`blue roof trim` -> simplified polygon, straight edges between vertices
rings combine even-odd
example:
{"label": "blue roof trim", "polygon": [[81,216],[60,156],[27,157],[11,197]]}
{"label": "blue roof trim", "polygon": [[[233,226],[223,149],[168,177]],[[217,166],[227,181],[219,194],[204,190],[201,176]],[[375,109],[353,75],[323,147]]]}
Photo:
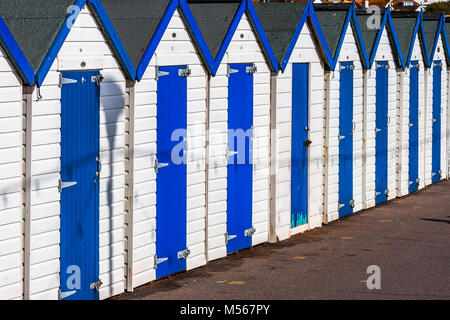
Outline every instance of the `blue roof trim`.
{"label": "blue roof trim", "polygon": [[181,11],[186,22],[191,30],[194,40],[206,64],[208,69],[212,75],[215,75],[217,70],[215,67],[215,62],[213,57],[200,30],[190,9],[186,1],[187,0],[180,0],[180,5]]}
{"label": "blue roof trim", "polygon": [[81,9],[77,12],[74,12],[74,14],[68,14],[61,28],[51,46],[39,69],[36,74],[35,79],[37,85],[39,88],[42,84],[56,57],[69,33],[71,29],[68,25],[69,19],[76,20],[81,10],[84,6],[88,0],[78,0],[73,4]]}
{"label": "blue roof trim", "polygon": [[215,74],[220,65],[221,62],[231,41],[234,34],[242,17],[245,12],[246,8],[246,0],[243,0],[240,5],[236,14],[231,24],[224,40],[215,59],[215,63],[214,74]]}
{"label": "blue roof trim", "polygon": [[[435,51],[437,47],[440,33],[441,33],[445,23],[445,17],[443,12],[442,14],[436,31],[435,36],[434,42],[430,57],[430,61],[433,61],[435,53]],[[443,33],[446,34],[445,29]]]}
{"label": "blue roof trim", "polygon": [[[411,59],[415,43],[416,36],[417,36],[420,24],[421,19],[420,18],[421,13],[419,11],[419,14],[416,20],[416,24],[415,25],[412,39],[410,45],[407,58],[405,63],[405,67],[409,67],[411,64]],[[423,57],[423,53],[422,51],[422,55]]]}
{"label": "blue roof trim", "polygon": [[400,60],[400,64],[403,70],[405,68],[405,64],[398,40],[392,20],[390,12],[390,6],[388,6],[383,16],[379,31],[378,32],[373,50],[372,51],[369,62],[370,64],[370,68],[372,68],[382,34],[387,22],[390,29],[390,31],[395,48],[394,48],[398,58]]}
{"label": "blue roof trim", "polygon": [[333,58],[332,64],[331,66],[332,70],[336,70],[335,69],[339,56],[343,43],[348,26],[349,25],[352,14],[352,4],[347,11],[346,18],[342,29],[337,48],[336,49],[335,55]]}
{"label": "blue roof trim", "polygon": [[287,65],[289,61],[296,44],[299,36],[309,15],[309,10],[311,6],[311,2],[309,1],[303,12],[299,22],[297,26],[293,36],[285,53],[283,56],[282,61],[280,61],[280,67],[282,72],[284,72]]}
{"label": "blue roof trim", "polygon": [[362,35],[356,15],[355,2],[353,2],[352,9],[352,24],[354,28],[354,30],[356,34],[356,38],[360,54],[361,57],[362,55],[362,60],[365,68],[368,69],[370,64],[369,62],[369,58],[365,48],[364,41]]}
{"label": "blue roof trim", "polygon": [[268,61],[272,69],[272,71],[277,72],[278,70],[278,63],[271,47],[264,31],[254,8],[251,0],[247,0],[247,11],[249,14],[250,19],[252,24],[255,29],[257,36],[259,39]]}
{"label": "blue roof trim", "polygon": [[[310,0],[309,3],[309,7],[308,14],[311,22],[315,30],[316,35],[322,47],[322,49],[325,55],[325,61],[331,68],[331,66],[333,59],[332,55],[328,47],[327,43],[316,14],[312,4],[312,0]],[[297,36],[297,32],[296,35],[295,42],[296,42],[299,35],[300,35],[300,31],[299,31]],[[292,52],[291,50],[290,55]]]}
{"label": "blue roof trim", "polygon": [[89,4],[91,4],[92,8],[95,12],[99,19],[101,24],[105,30],[111,41],[119,58],[122,62],[124,70],[129,78],[134,80],[136,75],[136,71],[131,60],[128,55],[113,26],[104,8],[101,4],[99,0],[88,0]]}
{"label": "blue roof trim", "polygon": [[450,65],[450,48],[449,39],[448,39],[446,30],[445,25],[445,12],[443,12],[444,18],[444,23],[442,27],[443,28],[444,44],[447,61],[447,64]]}
{"label": "blue roof trim", "polygon": [[12,61],[16,67],[23,79],[26,85],[33,85],[35,75],[33,70],[31,66],[26,58],[12,35],[9,30],[3,19],[0,16],[0,41],[4,47],[9,57]]}
{"label": "blue roof trim", "polygon": [[162,19],[159,24],[156,31],[147,48],[137,68],[136,78],[139,82],[141,80],[148,66],[167,27],[173,15],[179,4],[179,0],[172,0],[169,5],[164,14]]}
{"label": "blue roof trim", "polygon": [[397,55],[399,60],[400,60],[400,64],[403,70],[405,69],[405,63],[398,39],[397,33],[396,33],[394,25],[392,20],[390,6],[389,4],[388,11],[388,24],[390,29],[391,35],[393,39]]}
{"label": "blue roof trim", "polygon": [[420,29],[422,37],[422,43],[425,53],[426,66],[429,67],[430,67],[431,63],[430,61],[430,57],[428,54],[428,49],[425,37],[425,33],[423,25],[423,11],[420,11],[420,18],[421,20],[420,25]]}

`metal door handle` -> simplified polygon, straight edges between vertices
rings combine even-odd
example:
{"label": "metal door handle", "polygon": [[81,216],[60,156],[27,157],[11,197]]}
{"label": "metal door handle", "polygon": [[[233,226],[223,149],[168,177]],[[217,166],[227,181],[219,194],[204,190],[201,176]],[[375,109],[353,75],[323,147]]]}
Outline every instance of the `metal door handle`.
{"label": "metal door handle", "polygon": [[309,147],[312,143],[312,141],[308,139],[309,140],[305,140],[303,144],[304,146],[305,147]]}

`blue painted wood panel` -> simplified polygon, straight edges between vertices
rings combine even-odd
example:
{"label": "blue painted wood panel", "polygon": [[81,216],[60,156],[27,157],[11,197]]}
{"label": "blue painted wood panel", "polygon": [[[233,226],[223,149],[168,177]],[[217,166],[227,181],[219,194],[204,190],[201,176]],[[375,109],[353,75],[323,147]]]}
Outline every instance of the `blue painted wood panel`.
{"label": "blue painted wood panel", "polygon": [[375,185],[376,195],[375,199],[376,205],[387,201],[388,195],[388,176],[387,167],[388,145],[388,72],[389,64],[385,61],[377,61],[376,65],[376,138]]}
{"label": "blue painted wood panel", "polygon": [[160,278],[186,269],[186,259],[180,259],[177,254],[186,249],[186,231],[187,227],[186,206],[187,171],[185,162],[187,117],[187,78],[179,76],[179,70],[186,68],[183,66],[159,67],[159,77],[157,83],[157,160],[159,164],[164,166],[158,169],[156,175],[157,188],[156,195],[156,253],[158,259],[162,259],[156,268],[156,277]]}
{"label": "blue painted wood panel", "polygon": [[291,166],[291,228],[308,223],[308,170],[309,154],[308,150],[309,130],[308,118],[309,98],[309,64],[305,63],[293,63],[292,94],[292,111]]}
{"label": "blue painted wood panel", "polygon": [[418,120],[419,92],[419,84],[418,61],[411,61],[409,77],[410,77],[409,88],[410,89],[409,100],[409,193],[417,191],[419,186],[418,167],[419,169],[418,160],[419,155],[418,146],[419,142],[418,138],[419,128]]}
{"label": "blue painted wood panel", "polygon": [[251,246],[252,242],[251,237],[245,235],[245,231],[252,227],[252,191],[253,167],[252,160],[253,156],[252,143],[253,109],[253,74],[247,72],[247,67],[253,66],[249,64],[232,64],[228,67],[235,71],[229,74],[228,93],[228,149],[230,152],[228,157],[227,174],[227,232],[230,238],[227,244],[227,252],[231,253]]}
{"label": "blue painted wood panel", "polygon": [[432,125],[432,183],[440,182],[441,176],[441,76],[442,70],[441,61],[434,61],[433,72],[433,112]]}
{"label": "blue painted wood panel", "polygon": [[90,72],[63,72],[62,76],[67,79],[71,79],[72,83],[63,84],[61,91],[61,182],[76,182],[76,184],[66,188],[61,189],[60,270],[60,289],[63,295],[71,294],[63,299],[72,300],[91,300],[98,299],[98,291],[90,288],[90,285],[98,280],[99,272],[99,181],[98,171],[99,143],[99,87],[96,83],[91,81],[92,77],[98,75],[98,71]]}
{"label": "blue painted wood panel", "polygon": [[353,213],[354,202],[353,201],[353,128],[354,124],[353,119],[353,62],[340,62],[339,111],[339,217],[343,217],[349,214]]}

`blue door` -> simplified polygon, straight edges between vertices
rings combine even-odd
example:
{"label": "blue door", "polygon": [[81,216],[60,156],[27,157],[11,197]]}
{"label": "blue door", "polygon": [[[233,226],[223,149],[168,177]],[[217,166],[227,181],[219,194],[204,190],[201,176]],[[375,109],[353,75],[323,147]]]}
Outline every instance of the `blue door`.
{"label": "blue door", "polygon": [[388,177],[387,166],[388,144],[388,71],[389,67],[388,62],[385,61],[381,62],[376,62],[376,129],[375,127],[376,136],[375,185],[376,197],[375,199],[376,205],[387,201],[388,193]]}
{"label": "blue door", "polygon": [[248,64],[229,64],[228,101],[228,131],[227,200],[227,252],[231,253],[251,246],[253,230],[252,223],[252,169],[253,171],[252,158],[253,154],[252,149],[253,103],[253,80],[252,65]]}
{"label": "blue door", "polygon": [[59,188],[61,193],[60,248],[60,299],[87,300],[98,299],[98,292],[95,288],[95,284],[99,279],[99,183],[99,97],[100,89],[95,80],[99,71],[86,72],[63,72],[61,80],[62,85],[61,94],[61,177]]}
{"label": "blue door", "polygon": [[432,183],[440,182],[441,176],[441,169],[440,165],[441,151],[441,61],[434,61],[433,74],[433,108],[432,131]]}
{"label": "blue door", "polygon": [[186,181],[187,177],[186,162],[187,97],[187,79],[180,74],[187,67],[177,66],[159,67],[158,71],[157,92],[157,155],[154,165],[157,184],[156,199],[156,257],[155,261],[156,277],[160,278],[186,269],[186,260],[188,252],[186,246],[187,241],[186,236],[187,221],[186,214]]}
{"label": "blue door", "polygon": [[309,106],[308,98],[309,84],[309,64],[305,63],[295,63],[293,67],[292,92],[292,131],[291,148],[292,152],[291,157],[291,227],[293,228],[308,222],[308,163],[309,159],[308,152],[308,148],[310,143],[309,138],[308,110]]}
{"label": "blue door", "polygon": [[353,196],[353,129],[354,125],[353,120],[353,62],[342,62],[340,65],[340,82],[339,113],[339,217],[343,217],[353,212],[354,203]]}
{"label": "blue door", "polygon": [[418,148],[418,100],[419,96],[418,89],[419,89],[418,62],[412,60],[410,68],[410,91],[409,114],[409,194],[418,190],[419,183],[418,170],[418,155],[419,157]]}

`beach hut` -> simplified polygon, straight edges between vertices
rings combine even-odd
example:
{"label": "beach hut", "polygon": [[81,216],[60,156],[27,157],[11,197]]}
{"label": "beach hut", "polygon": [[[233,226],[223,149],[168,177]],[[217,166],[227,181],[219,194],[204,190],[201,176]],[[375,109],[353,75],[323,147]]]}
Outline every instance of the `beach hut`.
{"label": "beach hut", "polygon": [[397,150],[398,141],[397,128],[397,70],[401,72],[404,67],[404,62],[391,16],[390,7],[378,11],[376,19],[371,15],[375,14],[365,9],[356,10],[357,16],[369,62],[367,75],[364,80],[365,95],[364,110],[364,125],[363,138],[364,142],[363,155],[363,194],[364,208],[368,208],[396,197],[398,181],[397,172],[398,157]]}
{"label": "beach hut", "polygon": [[[24,148],[26,140],[30,138],[29,121],[23,122],[22,118],[28,105],[27,100],[27,93],[34,81],[34,72],[20,49],[2,17],[0,16],[0,218],[0,300],[21,299],[23,295],[23,272],[22,265],[24,261],[23,246],[23,221],[24,217],[22,209],[25,201],[29,202],[29,198],[25,199],[23,191],[27,183],[24,179],[25,171],[30,169],[29,162],[24,161],[26,153],[31,149]],[[4,7],[0,3],[0,15],[4,12]]]}
{"label": "beach hut", "polygon": [[363,87],[364,69],[368,64],[365,48],[356,15],[354,4],[347,5],[327,4],[315,4],[314,8],[332,56],[330,68],[326,75],[326,149],[324,218],[326,222],[332,221],[363,209],[363,126]]}
{"label": "beach hut", "polygon": [[133,96],[133,107],[126,122],[129,140],[126,170],[129,174],[127,181],[126,257],[127,279],[127,290],[131,291],[135,287],[177,272],[193,269],[206,263],[206,164],[205,160],[206,144],[207,100],[208,75],[212,67],[212,59],[207,47],[201,39],[185,1],[160,0],[149,2],[145,0],[120,1],[116,0],[102,0],[103,5],[127,51],[137,72]]}
{"label": "beach hut", "polygon": [[269,231],[269,209],[270,201],[269,182],[270,178],[269,165],[270,139],[270,99],[271,72],[277,71],[277,64],[251,2],[245,0],[238,2],[216,3],[189,3],[189,7],[212,55],[215,65],[209,84],[208,103],[208,170],[207,217],[208,261],[223,257],[230,253],[268,241]]}
{"label": "beach hut", "polygon": [[446,154],[447,106],[447,67],[445,53],[445,29],[443,28],[445,23],[445,15],[439,16],[423,14],[423,25],[426,48],[428,50],[429,68],[426,74],[426,99],[424,119],[425,123],[425,136],[424,140],[425,148],[425,185],[435,183],[447,177],[447,166],[443,165],[446,161]]}
{"label": "beach hut", "polygon": [[124,117],[127,101],[126,79],[134,79],[135,72],[128,58],[97,1],[81,1],[67,0],[55,2],[41,0],[31,1],[20,0],[0,3],[0,13],[35,73],[35,89],[27,95],[26,121],[31,127],[27,141],[25,162],[31,166],[24,178],[31,183],[25,190],[24,199],[30,198],[29,203],[24,203],[24,256],[23,295],[24,299],[103,299],[124,291],[124,265],[123,261],[124,243],[123,225],[124,221],[124,162],[125,138]]}
{"label": "beach hut", "polygon": [[428,61],[423,41],[422,12],[392,12],[392,18],[398,37],[399,43],[405,63],[405,70],[398,72],[397,78],[398,92],[399,95],[397,113],[398,137],[398,146],[397,148],[399,164],[398,173],[398,190],[397,195],[400,197],[416,191],[424,187],[424,140],[425,88],[425,74]]}
{"label": "beach hut", "polygon": [[[449,44],[450,36],[450,22],[449,18],[445,18],[445,26],[444,24],[445,32],[443,39],[444,37],[445,43],[444,41],[446,55],[447,59],[447,96],[445,102],[446,100],[447,106],[447,131],[449,130],[448,115],[450,111],[449,109],[450,105],[450,68],[448,67],[450,64],[450,42]],[[450,153],[449,146],[450,142],[448,138],[448,134],[446,134],[447,139],[447,143],[445,151],[446,156],[447,170],[447,178],[449,177],[450,167],[450,156],[449,151]]]}
{"label": "beach hut", "polygon": [[271,199],[271,228],[274,238],[281,240],[288,238],[292,235],[321,226],[322,220],[324,185],[324,130],[325,114],[324,103],[324,71],[330,55],[311,2],[306,3],[254,3],[255,10],[277,60],[280,71],[272,78],[271,145]]}

